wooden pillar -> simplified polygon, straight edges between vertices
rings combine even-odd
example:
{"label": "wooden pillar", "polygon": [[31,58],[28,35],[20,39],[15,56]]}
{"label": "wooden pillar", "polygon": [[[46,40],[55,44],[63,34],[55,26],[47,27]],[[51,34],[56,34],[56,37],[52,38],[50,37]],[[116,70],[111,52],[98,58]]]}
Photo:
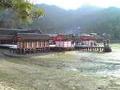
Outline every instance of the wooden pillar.
{"label": "wooden pillar", "polygon": [[100,52],[100,48],[98,48],[99,53]]}

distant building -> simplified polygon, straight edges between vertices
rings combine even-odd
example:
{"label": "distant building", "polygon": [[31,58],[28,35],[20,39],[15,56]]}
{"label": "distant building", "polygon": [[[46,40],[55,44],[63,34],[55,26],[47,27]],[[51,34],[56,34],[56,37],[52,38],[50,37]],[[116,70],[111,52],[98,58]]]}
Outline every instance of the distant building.
{"label": "distant building", "polygon": [[81,35],[80,37],[80,41],[81,45],[92,46],[90,47],[94,46],[97,46],[96,38],[94,36],[90,35],[86,35],[88,34],[84,35]]}
{"label": "distant building", "polygon": [[17,44],[17,48],[15,49],[17,49],[17,53],[28,53],[39,52],[44,51],[42,52],[47,51],[49,50],[49,39],[50,39],[49,35],[38,34],[34,33],[18,33],[16,37]]}
{"label": "distant building", "polygon": [[33,30],[21,29],[6,29],[2,28],[4,29],[0,28],[0,44],[16,44],[17,43],[15,39],[16,35],[19,33],[36,33],[41,34],[41,31],[37,30]]}
{"label": "distant building", "polygon": [[0,44],[16,44],[16,42],[14,38],[15,38],[15,35],[0,35]]}
{"label": "distant building", "polygon": [[74,43],[73,36],[71,35],[67,35],[59,34],[57,35],[52,37],[52,40],[55,45],[55,47],[68,48],[73,48],[75,44]]}
{"label": "distant building", "polygon": [[18,53],[22,53],[20,54],[25,53],[23,54],[28,53],[29,53],[41,51],[45,51],[49,50],[49,39],[50,39],[49,35],[44,35],[40,32],[42,31],[37,30],[33,30],[17,29],[0,29],[0,46],[4,47],[8,47],[12,50],[11,51]]}
{"label": "distant building", "polygon": [[[79,48],[80,47],[93,47],[91,48],[99,46],[102,41],[102,44],[104,40],[105,39],[95,33],[87,34],[81,34],[80,36],[76,35],[76,36],[71,34],[65,35],[67,34],[42,34],[40,30],[33,30],[17,29],[0,29],[0,47],[8,47],[12,53],[25,54],[41,52],[46,52],[50,50],[71,50],[77,47]],[[104,46],[109,47],[109,42],[107,42],[107,44],[105,40]]]}
{"label": "distant building", "polygon": [[87,46],[92,47],[100,45],[97,43],[103,42],[103,38],[96,34],[81,34],[81,35],[76,37],[75,42],[76,40],[76,45],[79,46]]}

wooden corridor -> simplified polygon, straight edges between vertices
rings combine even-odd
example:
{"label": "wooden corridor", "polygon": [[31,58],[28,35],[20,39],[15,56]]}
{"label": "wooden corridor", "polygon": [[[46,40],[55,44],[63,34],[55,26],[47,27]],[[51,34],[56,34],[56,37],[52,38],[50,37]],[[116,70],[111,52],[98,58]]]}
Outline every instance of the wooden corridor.
{"label": "wooden corridor", "polygon": [[105,47],[98,47],[100,46],[93,47],[89,47],[85,46],[87,47],[75,47],[75,50],[79,50],[91,52],[105,52]]}

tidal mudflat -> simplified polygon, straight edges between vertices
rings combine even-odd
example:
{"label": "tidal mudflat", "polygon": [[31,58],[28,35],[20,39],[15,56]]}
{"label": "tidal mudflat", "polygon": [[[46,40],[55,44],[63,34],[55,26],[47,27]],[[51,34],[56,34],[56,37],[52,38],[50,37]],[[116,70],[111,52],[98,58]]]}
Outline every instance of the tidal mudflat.
{"label": "tidal mudflat", "polygon": [[1,54],[0,53],[0,90],[2,90],[1,88],[6,88],[10,88],[14,90],[120,90],[120,44],[113,44],[112,46],[113,52],[109,53],[96,53],[77,51],[63,52],[55,53],[51,53],[46,55],[29,57],[30,58],[15,58],[7,57]]}

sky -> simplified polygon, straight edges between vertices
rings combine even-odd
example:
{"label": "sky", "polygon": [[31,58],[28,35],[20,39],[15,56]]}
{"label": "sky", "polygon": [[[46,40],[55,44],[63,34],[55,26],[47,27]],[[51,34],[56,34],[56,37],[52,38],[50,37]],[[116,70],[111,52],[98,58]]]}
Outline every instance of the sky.
{"label": "sky", "polygon": [[81,7],[82,6],[90,5],[91,6],[103,7],[104,8],[111,7],[115,6],[113,7],[120,7],[120,0],[30,0],[30,2],[32,2],[34,4],[42,4],[55,5],[59,7],[67,10],[72,9],[76,9]]}

